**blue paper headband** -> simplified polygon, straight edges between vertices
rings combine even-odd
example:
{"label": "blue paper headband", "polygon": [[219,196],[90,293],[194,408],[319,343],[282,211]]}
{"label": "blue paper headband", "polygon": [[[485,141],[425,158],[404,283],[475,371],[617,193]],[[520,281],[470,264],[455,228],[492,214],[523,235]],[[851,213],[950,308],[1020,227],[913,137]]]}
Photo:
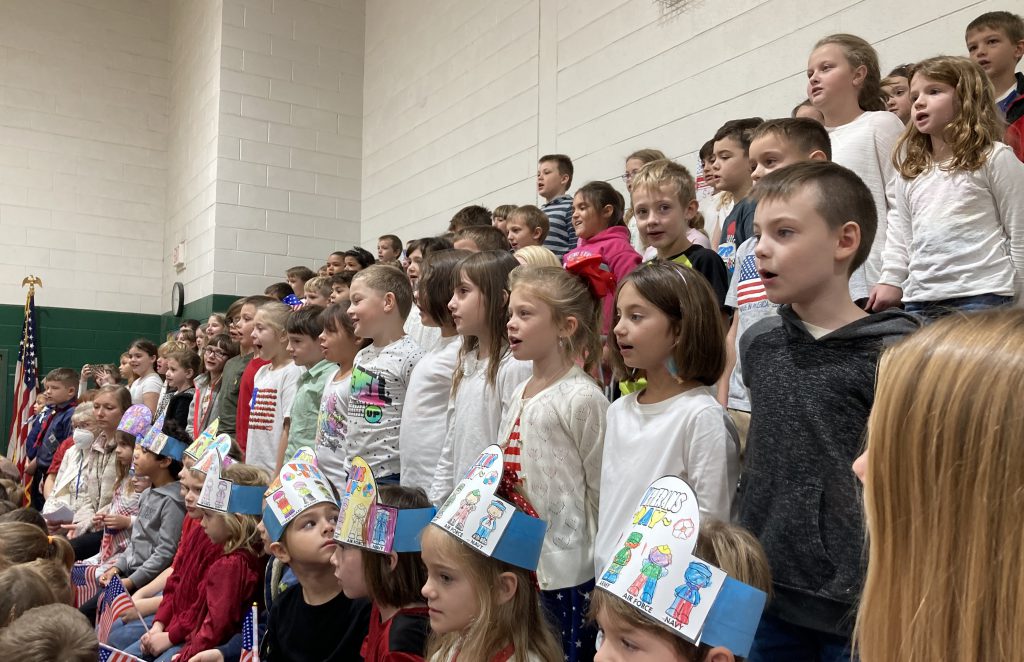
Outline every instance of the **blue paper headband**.
{"label": "blue paper headband", "polygon": [[737,657],[747,657],[749,653],[767,598],[765,593],[728,576],[710,610],[701,635],[701,642],[713,646],[722,646],[728,648]]}
{"label": "blue paper headband", "polygon": [[267,486],[260,486],[238,485],[232,484],[230,496],[228,503],[228,512],[237,514],[260,515],[263,513],[263,495]]}
{"label": "blue paper headband", "polygon": [[176,460],[180,462],[182,460],[187,444],[173,437],[171,437],[163,433],[159,433],[152,438],[142,442],[142,447],[147,450],[156,454]]}
{"label": "blue paper headband", "polygon": [[276,542],[281,538],[287,525],[303,511],[320,503],[329,503],[338,506],[331,487],[327,479],[315,465],[302,461],[289,461],[282,467],[281,471],[264,493],[265,503],[262,512],[264,525],[271,540]]}
{"label": "blue paper headband", "polygon": [[486,448],[469,469],[452,494],[440,508],[432,523],[484,555],[489,556],[518,567],[533,571],[537,568],[547,526],[546,521],[524,514],[513,504],[494,494],[504,470],[503,453],[496,444]]}

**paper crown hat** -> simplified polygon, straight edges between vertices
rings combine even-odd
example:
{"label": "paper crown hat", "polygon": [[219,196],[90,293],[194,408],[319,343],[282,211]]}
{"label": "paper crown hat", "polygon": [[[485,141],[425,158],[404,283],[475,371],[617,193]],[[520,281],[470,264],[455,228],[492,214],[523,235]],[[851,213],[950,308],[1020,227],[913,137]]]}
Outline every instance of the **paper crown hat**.
{"label": "paper crown hat", "polygon": [[[193,442],[185,449],[184,454],[194,460],[199,460],[210,448],[214,447],[214,442],[219,440],[217,433],[219,425],[219,418],[213,420],[205,430],[197,436]],[[230,449],[230,437],[228,437],[228,449],[221,449],[222,455],[226,455]]]}
{"label": "paper crown hat", "polygon": [[483,554],[527,570],[536,570],[546,529],[544,521],[521,512],[512,503],[494,494],[503,475],[503,453],[497,445],[490,445],[483,451],[439,510],[431,522]]}
{"label": "paper crown hat", "polygon": [[231,441],[229,436],[225,434],[219,436],[207,450],[195,463],[191,468],[193,471],[197,471],[208,476],[214,463],[219,463],[219,468],[223,469],[235,463],[235,460],[226,454],[231,449]]}
{"label": "paper crown hat", "polygon": [[145,435],[152,425],[152,412],[148,407],[142,404],[130,406],[124,413],[117,427],[117,431],[124,432],[132,435],[137,438]]}
{"label": "paper crown hat", "polygon": [[353,460],[341,497],[340,510],[334,536],[336,542],[360,547],[369,550],[383,553],[420,551],[420,533],[437,512],[433,507],[413,509],[399,509],[380,503],[377,485],[369,465],[358,455]]}
{"label": "paper crown hat", "polygon": [[619,539],[619,546],[596,585],[629,604],[649,618],[669,628],[691,643],[725,647],[738,657],[747,657],[766,601],[765,593],[727,576],[725,572],[693,555],[700,524],[697,496],[686,482],[675,476],[665,476],[652,483],[645,492],[634,514]]}
{"label": "paper crown hat", "polygon": [[265,492],[265,505],[263,509],[263,522],[271,541],[279,541],[288,523],[305,510],[320,503],[329,503],[337,505],[330,483],[324,474],[313,463],[293,459],[284,464],[280,472]]}
{"label": "paper crown hat", "polygon": [[267,486],[234,485],[233,481],[221,477],[221,467],[224,460],[217,449],[210,449],[196,464],[204,464],[207,468],[206,477],[197,502],[200,507],[226,513],[257,515],[262,513],[263,496]]}
{"label": "paper crown hat", "polygon": [[146,434],[141,442],[141,446],[145,449],[159,455],[181,461],[186,447],[185,443],[164,433],[163,428],[166,415],[162,414],[156,421]]}

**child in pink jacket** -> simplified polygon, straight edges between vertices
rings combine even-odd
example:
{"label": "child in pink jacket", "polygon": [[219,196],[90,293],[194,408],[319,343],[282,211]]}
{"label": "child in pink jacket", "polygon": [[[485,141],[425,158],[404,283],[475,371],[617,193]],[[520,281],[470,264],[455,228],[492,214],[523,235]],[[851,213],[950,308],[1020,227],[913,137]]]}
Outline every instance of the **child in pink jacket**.
{"label": "child in pink jacket", "polygon": [[[629,230],[624,223],[624,199],[611,185],[603,181],[591,181],[576,192],[573,202],[572,222],[578,238],[578,246],[563,257],[563,265],[585,257],[600,256],[603,264],[614,276],[617,284],[641,263],[641,257],[631,245]],[[602,334],[606,336],[610,331],[613,318],[615,293],[614,288],[602,298],[603,310]]]}

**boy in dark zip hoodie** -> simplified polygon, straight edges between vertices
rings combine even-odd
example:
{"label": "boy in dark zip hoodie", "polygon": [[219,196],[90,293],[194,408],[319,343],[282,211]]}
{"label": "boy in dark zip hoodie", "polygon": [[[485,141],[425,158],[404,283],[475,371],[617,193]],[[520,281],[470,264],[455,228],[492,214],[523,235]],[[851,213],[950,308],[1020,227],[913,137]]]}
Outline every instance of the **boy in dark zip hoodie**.
{"label": "boy in dark zip hoodie", "polygon": [[751,422],[740,494],[740,523],[758,536],[771,564],[774,594],[759,627],[749,660],[849,660],[854,610],[863,582],[863,525],[860,495],[850,467],[860,451],[873,400],[876,365],[882,349],[918,328],[917,320],[897,309],[869,316],[850,299],[848,287],[850,274],[866,260],[878,222],[871,192],[854,173],[834,163],[816,161],[788,166],[761,179],[754,194],[758,202],[754,223],[756,264],[770,301],[781,304],[778,315],[757,322],[740,340],[742,377],[751,394]]}

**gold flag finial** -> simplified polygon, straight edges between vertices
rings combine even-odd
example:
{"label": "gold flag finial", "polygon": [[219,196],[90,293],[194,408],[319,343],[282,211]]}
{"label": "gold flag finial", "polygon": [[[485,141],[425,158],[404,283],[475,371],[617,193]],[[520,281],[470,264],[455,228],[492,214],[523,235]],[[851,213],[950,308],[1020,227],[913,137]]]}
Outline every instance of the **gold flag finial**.
{"label": "gold flag finial", "polygon": [[31,274],[24,278],[22,284],[23,287],[27,285],[33,288],[37,287],[42,287],[43,285],[41,278]]}

